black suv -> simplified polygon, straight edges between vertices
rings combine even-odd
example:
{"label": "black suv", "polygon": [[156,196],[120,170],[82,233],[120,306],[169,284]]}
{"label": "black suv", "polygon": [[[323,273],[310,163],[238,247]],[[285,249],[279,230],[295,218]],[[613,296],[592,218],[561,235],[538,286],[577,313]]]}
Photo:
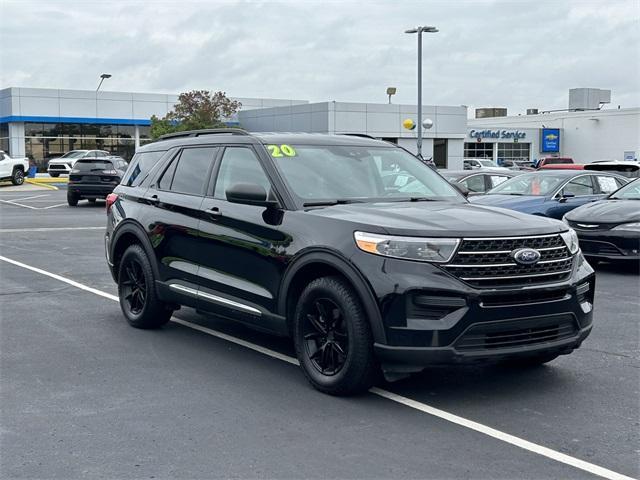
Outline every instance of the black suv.
{"label": "black suv", "polygon": [[[369,389],[381,368],[388,379],[418,371],[431,364],[500,360],[520,365],[545,363],[578,347],[591,331],[595,274],[580,252],[575,232],[559,221],[468,203],[464,196],[437,173],[409,153],[384,141],[345,135],[281,134],[250,134],[241,130],[226,129],[176,133],[139,149],[121,183],[107,200],[106,256],[118,289],[122,311],[132,327],[157,328],[166,323],[181,304],[233,318],[265,331],[292,336],[303,372],[316,389],[333,394],[349,394]],[[390,172],[404,172],[413,179],[411,190],[382,183]]]}
{"label": "black suv", "polygon": [[76,206],[79,200],[83,199],[87,199],[91,202],[95,202],[97,198],[106,198],[120,182],[128,166],[124,159],[117,157],[109,157],[105,158],[87,158],[76,161],[73,168],[70,172],[67,193],[68,206]]}

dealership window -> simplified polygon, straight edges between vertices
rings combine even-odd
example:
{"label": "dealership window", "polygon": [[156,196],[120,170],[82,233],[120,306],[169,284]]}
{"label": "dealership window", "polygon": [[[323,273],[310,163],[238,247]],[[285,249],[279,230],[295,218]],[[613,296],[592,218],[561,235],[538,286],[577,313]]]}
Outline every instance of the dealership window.
{"label": "dealership window", "polygon": [[499,163],[506,160],[515,162],[524,161],[530,161],[530,143],[498,143],[498,150],[497,159]]}
{"label": "dealership window", "polygon": [[468,142],[464,144],[464,158],[480,158],[493,159],[493,143],[486,143]]}
{"label": "dealership window", "polygon": [[4,151],[8,153],[9,153],[9,130],[8,123],[0,123],[0,150]]}

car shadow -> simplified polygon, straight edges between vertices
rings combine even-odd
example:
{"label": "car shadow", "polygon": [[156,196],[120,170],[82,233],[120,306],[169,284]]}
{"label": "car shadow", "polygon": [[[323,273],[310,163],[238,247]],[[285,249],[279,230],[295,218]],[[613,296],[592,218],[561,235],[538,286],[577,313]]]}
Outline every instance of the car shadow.
{"label": "car shadow", "polygon": [[640,261],[630,261],[612,261],[608,262],[606,261],[592,262],[590,263],[596,272],[603,272],[620,274],[625,275],[636,275],[640,274]]}

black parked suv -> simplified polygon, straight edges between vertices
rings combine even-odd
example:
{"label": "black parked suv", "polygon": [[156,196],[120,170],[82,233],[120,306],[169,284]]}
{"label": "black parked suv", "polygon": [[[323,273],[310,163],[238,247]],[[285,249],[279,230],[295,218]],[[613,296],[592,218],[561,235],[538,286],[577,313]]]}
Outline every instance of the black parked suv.
{"label": "black parked suv", "polygon": [[68,206],[76,206],[79,200],[86,199],[93,203],[99,198],[105,199],[114,189],[120,182],[128,166],[124,159],[114,156],[105,158],[87,158],[76,161],[72,170],[70,171],[67,194]]}
{"label": "black parked suv", "polygon": [[[383,141],[352,136],[296,134],[250,134],[241,130],[222,129],[177,133],[139,149],[122,182],[107,199],[108,225],[106,236],[106,256],[118,289],[122,311],[130,324],[141,329],[162,327],[181,304],[223,315],[265,331],[292,336],[303,372],[316,389],[333,394],[350,394],[369,389],[381,369],[388,378],[422,370],[426,365],[475,361],[506,361],[516,365],[541,364],[578,347],[591,331],[595,274],[580,252],[576,234],[560,221],[472,204],[436,172],[405,151]],[[390,172],[403,171],[414,180],[416,193],[382,183],[382,178]]]}

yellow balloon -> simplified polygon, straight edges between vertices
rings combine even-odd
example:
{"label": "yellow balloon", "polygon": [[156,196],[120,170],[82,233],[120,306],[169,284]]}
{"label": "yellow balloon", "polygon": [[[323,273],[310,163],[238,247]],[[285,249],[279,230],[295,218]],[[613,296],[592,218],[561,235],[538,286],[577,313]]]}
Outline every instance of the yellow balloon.
{"label": "yellow balloon", "polygon": [[405,119],[402,123],[403,127],[406,129],[411,130],[415,129],[416,125],[414,121],[411,119]]}

